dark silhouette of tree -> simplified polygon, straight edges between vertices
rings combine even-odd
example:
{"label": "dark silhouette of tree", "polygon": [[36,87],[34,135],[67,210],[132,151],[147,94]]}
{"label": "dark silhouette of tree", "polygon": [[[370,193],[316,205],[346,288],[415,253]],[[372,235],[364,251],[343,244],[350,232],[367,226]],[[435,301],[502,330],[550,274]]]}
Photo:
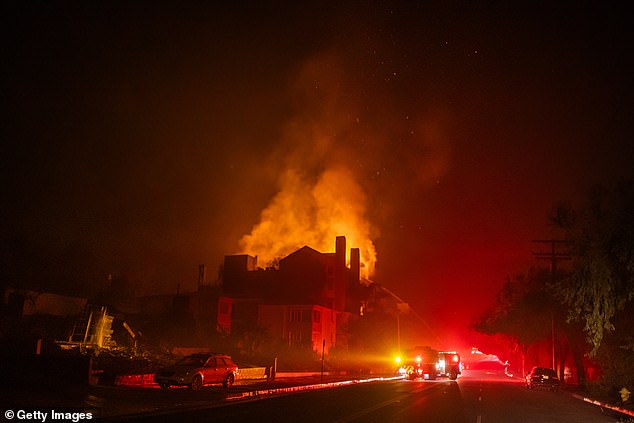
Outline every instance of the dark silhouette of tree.
{"label": "dark silhouette of tree", "polygon": [[596,359],[601,365],[601,375],[596,388],[602,393],[607,393],[613,398],[618,398],[617,392],[623,387],[627,387],[630,391],[634,385],[634,319],[631,318],[634,314],[634,301],[630,301],[624,306],[623,310],[618,311],[613,320],[614,330],[606,333],[601,345],[596,354]]}
{"label": "dark silhouette of tree", "polygon": [[616,317],[634,297],[634,180],[621,182],[611,189],[599,187],[592,190],[584,204],[576,209],[569,205],[562,204],[556,207],[551,217],[551,223],[564,230],[573,259],[572,273],[558,284],[556,288],[568,307],[568,320],[573,321],[582,321],[587,338],[592,347],[590,353],[592,357],[596,355],[608,333],[618,329],[614,323]]}
{"label": "dark silhouette of tree", "polygon": [[515,276],[507,279],[498,295],[495,305],[487,311],[473,324],[473,328],[479,332],[491,335],[502,334],[516,339],[519,349],[525,354],[527,346],[547,338],[551,331],[553,315],[556,313],[557,305],[552,295],[548,290],[548,284],[551,278],[550,272],[544,269],[531,269],[528,273]]}
{"label": "dark silhouette of tree", "polygon": [[555,336],[555,360],[558,365],[558,372],[563,377],[567,359],[572,356],[579,383],[585,384],[585,371],[583,357],[587,350],[582,331],[578,324],[567,321],[566,309],[556,289],[557,283],[553,281],[553,276],[550,270],[542,268],[528,270],[527,274],[521,274],[506,280],[493,307],[485,312],[472,326],[476,331],[491,335],[503,335],[511,339],[515,354],[519,354],[522,362],[525,358],[529,347],[537,343],[552,339],[554,328]]}

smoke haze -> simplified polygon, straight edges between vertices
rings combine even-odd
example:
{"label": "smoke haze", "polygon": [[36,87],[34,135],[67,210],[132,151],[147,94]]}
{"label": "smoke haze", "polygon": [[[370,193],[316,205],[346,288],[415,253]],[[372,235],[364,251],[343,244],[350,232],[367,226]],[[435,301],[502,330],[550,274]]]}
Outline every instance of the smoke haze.
{"label": "smoke haze", "polygon": [[[294,115],[285,126],[284,137],[270,159],[271,165],[278,173],[279,190],[261,213],[260,220],[240,241],[240,251],[257,256],[261,265],[267,265],[305,245],[324,252],[332,251],[336,235],[346,235],[348,246],[360,248],[363,277],[373,277],[377,254],[374,241],[379,235],[377,228],[382,222],[373,222],[368,210],[369,205],[383,204],[383,212],[374,213],[373,217],[389,217],[390,203],[396,202],[400,194],[399,186],[425,186],[441,177],[447,166],[448,147],[442,137],[442,126],[439,122],[427,123],[414,116],[399,114],[399,110],[385,107],[394,101],[383,92],[376,92],[362,85],[356,76],[363,73],[357,72],[337,53],[331,50],[309,59],[301,66],[298,75],[289,85]],[[391,187],[389,192],[381,191],[380,187]]]}
{"label": "smoke haze", "polygon": [[[195,291],[198,264],[207,264],[209,279],[215,279],[225,254],[257,254],[261,267],[305,245],[324,252],[333,252],[336,235],[346,235],[348,247],[360,247],[364,274],[395,292],[432,325],[464,332],[470,318],[486,308],[507,276],[534,263],[531,240],[552,237],[546,217],[554,202],[573,200],[597,182],[610,182],[633,174],[631,60],[631,21],[615,5],[578,8],[453,5],[442,2],[237,2],[91,4],[4,2],[0,13],[3,53],[3,153],[0,219],[2,283],[62,290],[69,287],[88,290],[106,281],[109,274],[128,278],[138,294]],[[455,293],[454,305],[437,297],[441,287]]]}

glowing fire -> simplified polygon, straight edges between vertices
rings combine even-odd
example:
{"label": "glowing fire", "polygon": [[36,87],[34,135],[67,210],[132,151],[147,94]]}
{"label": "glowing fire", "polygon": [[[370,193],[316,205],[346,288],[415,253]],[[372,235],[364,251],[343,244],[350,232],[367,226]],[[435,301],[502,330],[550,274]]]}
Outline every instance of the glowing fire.
{"label": "glowing fire", "polygon": [[262,212],[259,223],[254,226],[250,234],[244,236],[240,241],[240,247],[243,253],[258,256],[259,265],[269,265],[291,253],[305,245],[322,252],[333,252],[336,236],[345,235],[347,244],[347,263],[349,263],[349,248],[360,248],[361,276],[368,278],[373,274],[376,258],[376,249],[370,237],[370,225],[366,218],[366,198],[363,191],[349,171],[343,167],[334,167],[325,170],[315,179],[311,179],[295,170],[288,170],[281,181],[281,189]]}
{"label": "glowing fire", "polygon": [[361,276],[367,278],[373,276],[377,253],[371,237],[372,229],[367,216],[366,195],[355,176],[364,178],[366,168],[378,167],[374,155],[378,151],[374,144],[382,145],[383,137],[374,129],[361,124],[360,117],[368,104],[350,93],[364,91],[353,89],[356,85],[355,73],[346,73],[345,59],[332,52],[326,51],[308,60],[301,66],[289,85],[289,100],[294,108],[294,115],[285,125],[280,144],[269,159],[269,163],[275,163],[275,171],[282,169],[278,180],[280,189],[261,213],[259,222],[239,241],[240,252],[258,256],[259,266],[268,266],[306,245],[321,252],[334,252],[336,236],[346,236],[346,261],[349,266],[349,248],[360,248]]}

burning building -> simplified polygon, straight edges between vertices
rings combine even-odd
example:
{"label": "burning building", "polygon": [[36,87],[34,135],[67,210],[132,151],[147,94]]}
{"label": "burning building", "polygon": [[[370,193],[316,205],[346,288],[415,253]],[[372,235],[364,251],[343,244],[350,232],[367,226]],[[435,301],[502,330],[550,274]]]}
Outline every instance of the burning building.
{"label": "burning building", "polygon": [[350,266],[346,266],[346,237],[337,236],[334,253],[323,253],[307,246],[301,248],[281,259],[278,268],[258,268],[257,257],[246,255],[225,256],[222,291],[218,306],[218,327],[227,334],[245,327],[264,327],[271,336],[284,340],[291,346],[309,346],[316,351],[336,347],[347,348],[346,326],[351,316],[358,313],[360,302],[360,256],[358,247],[350,250]]}

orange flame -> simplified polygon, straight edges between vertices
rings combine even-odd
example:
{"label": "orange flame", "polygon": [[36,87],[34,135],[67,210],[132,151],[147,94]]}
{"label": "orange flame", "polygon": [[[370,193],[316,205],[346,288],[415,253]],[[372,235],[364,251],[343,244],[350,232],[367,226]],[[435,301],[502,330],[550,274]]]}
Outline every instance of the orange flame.
{"label": "orange flame", "polygon": [[[281,181],[281,188],[266,208],[262,211],[259,223],[254,226],[250,234],[244,236],[240,241],[240,247],[244,253],[258,256],[258,262],[268,266],[305,245],[323,252],[332,252],[336,236],[346,235],[347,247],[360,248],[361,276],[367,278],[373,275],[376,261],[376,249],[370,237],[371,228],[366,216],[366,196],[350,171],[342,167],[335,167],[324,170],[314,182],[295,170],[288,170]],[[346,255],[349,264],[349,250]]]}

